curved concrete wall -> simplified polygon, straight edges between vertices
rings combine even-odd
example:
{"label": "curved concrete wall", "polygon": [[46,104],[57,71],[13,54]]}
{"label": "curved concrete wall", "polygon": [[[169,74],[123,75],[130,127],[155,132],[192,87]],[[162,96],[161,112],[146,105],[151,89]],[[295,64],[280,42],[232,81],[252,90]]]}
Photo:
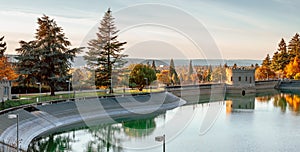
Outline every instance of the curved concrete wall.
{"label": "curved concrete wall", "polygon": [[[138,113],[145,113],[155,111],[160,111],[175,108],[186,103],[183,100],[167,92],[163,92],[159,93],[154,93],[146,95],[129,96],[121,97],[98,98],[83,100],[79,100],[36,106],[38,111],[29,112],[23,109],[10,112],[11,113],[18,113],[20,117],[19,126],[19,138],[22,142],[20,144],[20,149],[27,150],[29,144],[34,138],[49,131],[61,128],[65,126],[83,122],[87,123],[90,121],[101,121],[102,118],[110,118],[112,119],[120,117],[129,116]],[[6,118],[9,113],[6,113],[0,116],[0,121],[5,123],[1,123],[0,128],[0,141],[13,146],[16,147],[16,120]],[[152,102],[144,102],[144,104],[138,104],[134,101],[144,101],[150,99]],[[132,108],[129,110],[123,107],[124,103],[125,105]],[[101,104],[101,110],[96,105],[98,105]],[[159,105],[160,103],[164,104]]]}

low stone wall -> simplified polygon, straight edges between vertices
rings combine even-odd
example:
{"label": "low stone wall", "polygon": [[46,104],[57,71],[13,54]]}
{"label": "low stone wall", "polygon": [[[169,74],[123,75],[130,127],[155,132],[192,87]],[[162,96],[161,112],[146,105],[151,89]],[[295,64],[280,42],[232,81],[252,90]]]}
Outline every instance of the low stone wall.
{"label": "low stone wall", "polygon": [[279,84],[280,81],[278,80],[265,80],[263,81],[256,81],[255,83],[255,87],[257,90],[264,89],[272,89],[276,88]]}
{"label": "low stone wall", "polygon": [[300,80],[283,80],[279,82],[281,83],[280,84],[278,88],[284,90],[300,90]]}

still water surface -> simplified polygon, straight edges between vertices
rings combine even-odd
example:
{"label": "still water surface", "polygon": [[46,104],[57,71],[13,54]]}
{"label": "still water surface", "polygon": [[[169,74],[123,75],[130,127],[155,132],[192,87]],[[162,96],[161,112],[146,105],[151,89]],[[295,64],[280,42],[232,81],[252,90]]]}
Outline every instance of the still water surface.
{"label": "still water surface", "polygon": [[[155,137],[166,133],[166,151],[173,152],[230,151],[299,151],[300,147],[300,112],[299,108],[300,102],[300,95],[296,93],[283,93],[275,91],[243,96],[239,95],[226,95],[226,101],[216,103],[222,105],[222,109],[211,129],[207,133],[203,135],[199,133],[202,121],[207,111],[208,107],[213,105],[208,103],[195,103],[188,101],[189,104],[178,108],[151,115],[147,118],[135,118],[132,120],[124,119],[112,124],[100,124],[97,126],[78,128],[74,130],[53,134],[39,138],[32,142],[28,151],[59,151],[90,152],[99,151],[136,152],[140,151],[153,152],[162,152],[162,143],[155,141]],[[189,117],[184,117],[189,114]]]}

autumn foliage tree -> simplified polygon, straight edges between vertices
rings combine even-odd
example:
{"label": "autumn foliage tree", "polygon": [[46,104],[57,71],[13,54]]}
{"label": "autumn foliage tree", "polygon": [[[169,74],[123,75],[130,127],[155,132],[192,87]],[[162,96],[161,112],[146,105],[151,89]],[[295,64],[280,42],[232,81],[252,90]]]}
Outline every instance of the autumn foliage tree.
{"label": "autumn foliage tree", "polygon": [[6,42],[3,42],[4,38],[4,36],[0,38],[0,80],[4,79],[13,80],[17,79],[18,76],[14,70],[14,69],[10,63],[8,62],[8,58],[4,56],[4,53],[7,47],[6,46]]}
{"label": "autumn foliage tree", "polygon": [[169,70],[162,70],[161,72],[156,74],[157,78],[158,81],[166,85],[170,85],[171,81],[170,77],[169,76]]}
{"label": "autumn foliage tree", "polygon": [[269,55],[269,53],[263,61],[261,66],[256,69],[255,74],[256,79],[260,80],[265,79],[273,78],[275,77],[275,73],[271,68],[271,60]]}
{"label": "autumn foliage tree", "polygon": [[296,56],[293,61],[292,61],[286,66],[285,71],[286,77],[291,79],[295,79],[296,78],[297,80],[299,73],[300,75],[300,60],[298,56]]}
{"label": "autumn foliage tree", "polygon": [[2,56],[4,57],[0,57],[0,80],[5,78],[6,79],[10,80],[14,80],[18,78],[18,76],[14,70],[11,64],[8,62],[7,57],[6,57]]}

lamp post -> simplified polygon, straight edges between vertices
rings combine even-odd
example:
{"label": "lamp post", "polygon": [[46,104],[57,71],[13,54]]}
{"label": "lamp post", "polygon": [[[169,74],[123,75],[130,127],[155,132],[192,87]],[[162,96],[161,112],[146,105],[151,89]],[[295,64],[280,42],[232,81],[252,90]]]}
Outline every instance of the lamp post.
{"label": "lamp post", "polygon": [[19,152],[19,115],[17,114],[9,114],[8,117],[10,119],[15,119],[16,117],[17,121],[17,152]]}
{"label": "lamp post", "polygon": [[41,82],[39,82],[35,83],[39,85],[39,102],[41,102]]}
{"label": "lamp post", "polygon": [[163,152],[165,152],[165,133],[163,136],[159,136],[155,137],[155,141],[162,142],[163,142]]}
{"label": "lamp post", "polygon": [[65,81],[68,83],[68,100],[70,100],[70,81],[69,80]]}

